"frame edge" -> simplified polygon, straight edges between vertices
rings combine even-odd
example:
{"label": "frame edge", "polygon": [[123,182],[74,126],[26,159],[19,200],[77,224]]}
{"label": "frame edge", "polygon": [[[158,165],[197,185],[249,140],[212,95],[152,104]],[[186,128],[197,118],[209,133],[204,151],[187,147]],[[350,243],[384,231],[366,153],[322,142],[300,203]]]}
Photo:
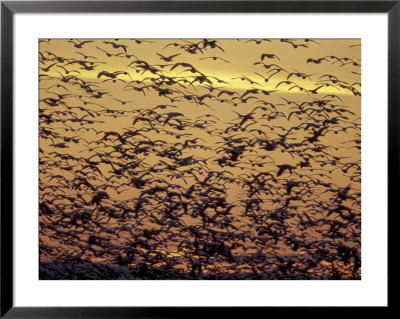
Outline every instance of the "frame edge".
{"label": "frame edge", "polygon": [[[388,51],[388,173],[388,243],[388,261],[388,276],[389,278],[390,265],[389,250],[395,239],[392,231],[390,231],[390,226],[394,227],[393,214],[400,211],[400,207],[398,199],[398,186],[400,182],[400,172],[399,168],[400,158],[400,127],[399,123],[400,117],[400,111],[399,107],[400,103],[400,27],[400,1],[389,11],[388,18],[388,42],[389,46]],[[388,294],[388,308],[392,304],[389,293]],[[388,293],[390,289],[390,280],[387,280],[388,288]]]}
{"label": "frame edge", "polygon": [[1,195],[0,199],[1,205],[1,214],[0,216],[1,230],[0,248],[1,252],[0,262],[1,284],[0,296],[1,300],[1,307],[0,316],[4,316],[13,306],[13,248],[11,244],[13,239],[13,140],[13,12],[3,3],[1,3],[1,115],[1,129],[0,133],[1,139],[1,173],[0,177],[1,183]]}

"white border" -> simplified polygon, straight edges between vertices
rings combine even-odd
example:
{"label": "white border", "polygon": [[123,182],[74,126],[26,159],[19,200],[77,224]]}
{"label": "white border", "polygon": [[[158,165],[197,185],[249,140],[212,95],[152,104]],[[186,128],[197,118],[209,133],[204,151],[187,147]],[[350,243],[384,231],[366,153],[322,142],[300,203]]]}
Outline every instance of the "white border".
{"label": "white border", "polygon": [[[15,306],[319,306],[387,306],[387,96],[387,14],[175,14],[73,14],[15,14],[15,65],[15,117],[14,218]],[[258,38],[362,38],[362,81],[363,85],[362,114],[362,281],[150,281],[38,281],[38,228],[37,197],[38,165],[37,161],[38,143],[38,94],[38,51],[37,38],[68,38],[204,38]]]}

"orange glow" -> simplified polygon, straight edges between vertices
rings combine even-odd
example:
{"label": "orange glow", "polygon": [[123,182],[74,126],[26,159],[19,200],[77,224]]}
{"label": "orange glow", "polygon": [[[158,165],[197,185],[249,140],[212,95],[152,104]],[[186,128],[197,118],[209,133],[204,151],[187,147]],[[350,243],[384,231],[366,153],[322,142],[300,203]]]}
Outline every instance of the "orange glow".
{"label": "orange glow", "polygon": [[[285,279],[360,279],[361,193],[361,41],[356,39],[52,39],[40,41],[39,64],[40,98],[39,104],[40,138],[40,256],[42,269],[56,262],[70,264],[79,263],[128,266],[145,279],[169,279],[167,274],[176,271],[172,279],[229,276],[222,278]],[[49,279],[42,271],[41,278]]]}

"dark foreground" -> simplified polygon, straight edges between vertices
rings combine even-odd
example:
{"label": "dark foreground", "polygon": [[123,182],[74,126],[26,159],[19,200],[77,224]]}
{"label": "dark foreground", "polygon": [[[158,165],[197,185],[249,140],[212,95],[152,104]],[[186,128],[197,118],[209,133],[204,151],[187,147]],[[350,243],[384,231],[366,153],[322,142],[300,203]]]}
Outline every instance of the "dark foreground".
{"label": "dark foreground", "polygon": [[223,273],[194,273],[186,271],[182,269],[164,269],[155,267],[137,266],[122,266],[109,264],[85,262],[79,263],[41,262],[39,270],[39,279],[42,280],[313,280],[330,280],[345,279],[349,280],[362,279],[357,275],[342,276],[338,277],[337,274],[328,273],[324,274],[296,273],[284,274],[278,271],[271,271],[260,274],[249,272]]}

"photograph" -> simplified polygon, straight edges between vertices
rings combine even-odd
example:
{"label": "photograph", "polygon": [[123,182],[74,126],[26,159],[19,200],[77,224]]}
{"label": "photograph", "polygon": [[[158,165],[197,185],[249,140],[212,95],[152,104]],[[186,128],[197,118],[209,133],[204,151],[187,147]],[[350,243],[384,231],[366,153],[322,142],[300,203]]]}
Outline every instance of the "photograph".
{"label": "photograph", "polygon": [[228,38],[224,39],[178,38],[172,39],[42,38],[38,40],[39,122],[39,280],[361,280],[361,39],[321,38]]}

